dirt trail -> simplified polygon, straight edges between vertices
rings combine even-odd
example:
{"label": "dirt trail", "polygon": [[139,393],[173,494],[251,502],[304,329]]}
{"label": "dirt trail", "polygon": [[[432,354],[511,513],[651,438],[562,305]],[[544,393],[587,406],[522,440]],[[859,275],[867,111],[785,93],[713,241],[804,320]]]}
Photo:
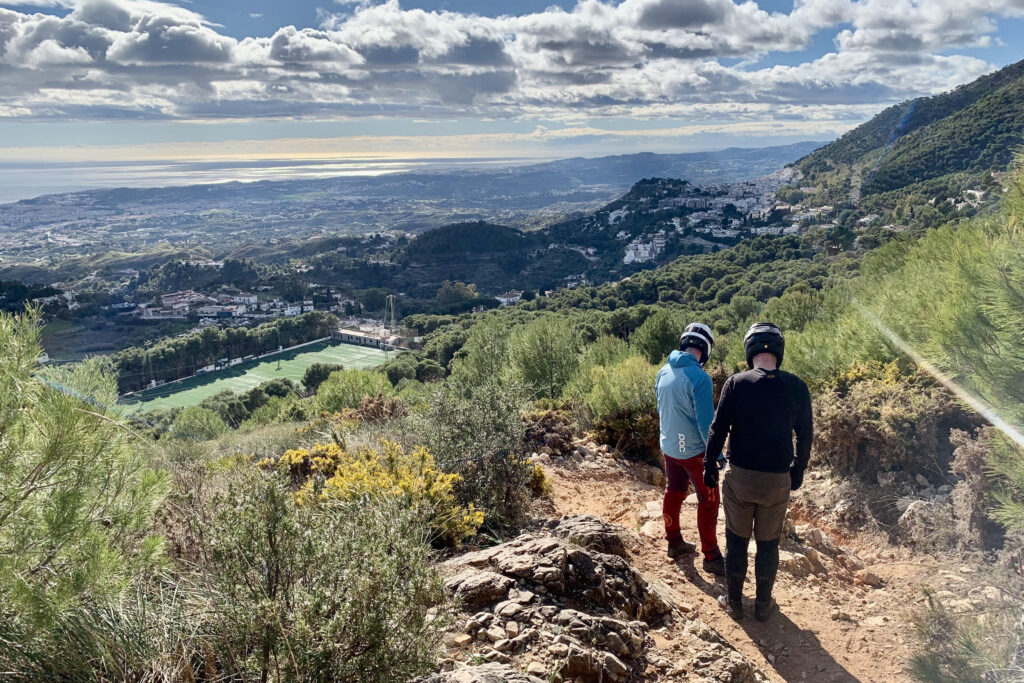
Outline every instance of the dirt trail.
{"label": "dirt trail", "polygon": [[[814,573],[804,577],[780,567],[775,594],[781,610],[766,624],[755,622],[749,605],[747,619],[737,623],[723,613],[714,598],[725,591],[723,583],[701,569],[699,554],[674,562],[665,556],[660,510],[661,488],[647,482],[656,479],[649,467],[598,457],[581,460],[559,459],[545,465],[552,484],[551,500],[556,515],[591,514],[639,532],[643,542],[632,550],[636,566],[649,578],[659,578],[676,591],[683,611],[698,615],[772,679],[786,681],[909,681],[908,661],[914,641],[911,611],[924,600],[922,586],[952,590],[968,586],[967,568],[939,566],[933,557],[915,557],[875,541],[856,537],[841,538],[830,530],[830,537],[861,558],[868,569],[885,582],[879,587],[855,585],[852,572],[837,563],[824,562]],[[695,498],[691,495],[681,513],[685,539],[697,541]],[[672,634],[653,632],[658,649],[669,661],[673,658]],[[744,596],[753,599],[752,561]],[[654,680],[674,680],[664,669],[660,672],[648,671]],[[724,514],[719,515],[719,540],[724,543]],[[794,523],[815,523],[798,517]]]}

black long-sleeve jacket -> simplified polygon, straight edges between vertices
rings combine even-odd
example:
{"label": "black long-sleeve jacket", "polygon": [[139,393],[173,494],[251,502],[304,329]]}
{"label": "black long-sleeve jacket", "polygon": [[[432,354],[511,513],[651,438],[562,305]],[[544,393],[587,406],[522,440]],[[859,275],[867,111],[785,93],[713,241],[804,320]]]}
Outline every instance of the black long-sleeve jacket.
{"label": "black long-sleeve jacket", "polygon": [[[793,470],[802,474],[809,460],[813,435],[813,420],[809,392],[805,383],[793,374],[778,370],[755,369],[734,375],[725,381],[710,430],[704,463],[714,463],[729,436],[728,458],[730,462],[744,469],[766,472],[783,473]],[[796,433],[796,451],[794,456],[793,437]]]}

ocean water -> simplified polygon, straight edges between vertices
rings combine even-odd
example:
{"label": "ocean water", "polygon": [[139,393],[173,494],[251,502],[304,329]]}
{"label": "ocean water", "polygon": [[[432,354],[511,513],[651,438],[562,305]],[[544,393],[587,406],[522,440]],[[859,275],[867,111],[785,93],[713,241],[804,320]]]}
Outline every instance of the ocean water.
{"label": "ocean water", "polygon": [[526,160],[506,158],[438,158],[418,159],[360,158],[334,160],[314,159],[272,159],[205,161],[31,163],[27,162],[0,162],[0,203],[7,203],[47,194],[120,187],[161,187],[239,181],[310,179],[345,176],[373,176],[417,170],[499,167],[521,163]]}

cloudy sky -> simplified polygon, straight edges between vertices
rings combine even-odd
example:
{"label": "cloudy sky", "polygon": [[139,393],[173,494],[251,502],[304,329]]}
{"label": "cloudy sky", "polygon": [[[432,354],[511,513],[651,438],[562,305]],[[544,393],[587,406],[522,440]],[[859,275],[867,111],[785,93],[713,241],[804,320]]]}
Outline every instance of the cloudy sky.
{"label": "cloudy sky", "polygon": [[892,103],[948,89],[1024,57],[1024,0],[559,0],[384,0],[177,0],[0,0],[0,160],[98,161],[251,158],[546,156],[594,155],[638,150],[677,151],[830,139]]}

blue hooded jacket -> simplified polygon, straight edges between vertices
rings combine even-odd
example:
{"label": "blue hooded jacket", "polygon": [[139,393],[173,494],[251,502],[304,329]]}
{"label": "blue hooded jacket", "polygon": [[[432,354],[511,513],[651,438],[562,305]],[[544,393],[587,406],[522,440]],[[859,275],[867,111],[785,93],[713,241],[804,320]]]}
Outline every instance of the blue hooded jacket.
{"label": "blue hooded jacket", "polygon": [[678,459],[688,459],[702,454],[706,449],[709,429],[714,413],[711,377],[703,371],[694,355],[677,350],[669,355],[668,362],[659,371],[655,384],[660,422],[660,440],[662,450],[667,456]]}

